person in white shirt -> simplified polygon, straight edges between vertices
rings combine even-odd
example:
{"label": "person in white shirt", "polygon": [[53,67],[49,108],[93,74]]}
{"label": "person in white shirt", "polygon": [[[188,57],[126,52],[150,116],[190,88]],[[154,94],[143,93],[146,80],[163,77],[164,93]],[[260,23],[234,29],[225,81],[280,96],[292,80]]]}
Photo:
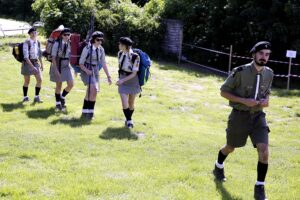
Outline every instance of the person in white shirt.
{"label": "person in white shirt", "polygon": [[23,102],[29,102],[29,98],[27,94],[28,92],[28,88],[30,81],[30,76],[34,75],[36,79],[35,95],[34,102],[35,103],[42,103],[42,101],[39,95],[41,89],[42,81],[42,73],[43,69],[42,54],[40,43],[37,39],[38,32],[35,28],[31,28],[28,32],[30,38],[25,41],[23,45],[23,50],[24,60],[22,63],[21,69],[21,73],[24,77],[23,93],[24,97],[23,98]]}

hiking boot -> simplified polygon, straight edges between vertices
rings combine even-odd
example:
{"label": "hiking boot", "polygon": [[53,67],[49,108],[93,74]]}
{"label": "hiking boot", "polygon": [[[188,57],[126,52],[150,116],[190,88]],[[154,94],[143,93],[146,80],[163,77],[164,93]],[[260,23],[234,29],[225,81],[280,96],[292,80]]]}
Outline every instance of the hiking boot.
{"label": "hiking boot", "polygon": [[215,164],[215,167],[213,171],[213,173],[215,177],[215,179],[219,181],[224,182],[226,181],[226,178],[224,174],[224,168],[222,169],[218,168]]}
{"label": "hiking boot", "polygon": [[257,200],[267,200],[267,197],[266,197],[264,185],[255,185],[254,188],[254,199]]}
{"label": "hiking boot", "polygon": [[61,98],[61,104],[62,108],[66,108],[66,104],[65,99]]}
{"label": "hiking boot", "polygon": [[129,120],[129,122],[128,120],[126,124],[129,129],[135,128],[134,127],[134,125],[132,120]]}
{"label": "hiking boot", "polygon": [[34,103],[43,103],[43,101],[39,98],[41,97],[37,96],[34,98]]}
{"label": "hiking boot", "polygon": [[94,119],[94,113],[88,113],[87,115],[87,119],[92,120]]}
{"label": "hiking boot", "polygon": [[62,107],[61,104],[57,104],[56,107],[56,109],[54,110],[58,111],[62,111]]}
{"label": "hiking boot", "polygon": [[23,98],[23,103],[28,102],[29,102],[29,97],[27,96]]}

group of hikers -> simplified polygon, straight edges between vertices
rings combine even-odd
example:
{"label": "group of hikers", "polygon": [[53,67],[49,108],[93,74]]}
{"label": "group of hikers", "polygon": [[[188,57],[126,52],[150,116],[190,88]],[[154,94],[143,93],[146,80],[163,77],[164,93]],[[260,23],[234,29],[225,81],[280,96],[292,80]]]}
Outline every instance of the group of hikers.
{"label": "group of hikers", "polygon": [[[102,45],[104,41],[104,34],[99,31],[94,31],[87,44],[82,50],[79,60],[79,64],[81,80],[87,88],[83,102],[82,113],[82,118],[90,120],[94,119],[94,109],[98,92],[100,91],[99,84],[99,66],[103,68],[110,86],[112,81],[106,61],[105,55],[105,51]],[[133,128],[134,124],[132,118],[135,106],[135,98],[141,91],[141,87],[137,73],[138,73],[140,64],[140,57],[138,53],[133,52],[132,46],[134,42],[128,37],[121,37],[119,40],[119,50],[118,54],[119,70],[119,78],[116,83],[120,96],[124,115],[126,119],[124,124],[129,128]],[[55,102],[56,111],[66,111],[66,98],[74,86],[74,70],[70,63],[71,54],[71,30],[68,28],[63,28],[60,32],[60,36],[54,42],[51,49],[50,81],[56,83],[55,92]],[[40,93],[42,82],[42,73],[44,66],[42,58],[43,54],[40,43],[37,38],[38,34],[37,30],[33,27],[28,31],[29,37],[23,44],[22,50],[24,59],[22,60],[21,73],[24,77],[23,94],[23,102],[29,102],[28,92],[28,88],[31,76],[35,76],[36,82],[34,103],[42,103]],[[62,90],[64,81],[67,86]]]}
{"label": "group of hikers", "polygon": [[[269,149],[269,134],[270,130],[267,124],[263,108],[269,107],[269,98],[272,82],[274,75],[272,70],[265,66],[269,59],[271,52],[271,43],[264,41],[258,43],[251,49],[250,53],[253,59],[251,63],[235,68],[221,87],[221,96],[228,100],[233,109],[229,117],[226,132],[226,143],[219,151],[213,172],[216,180],[221,181],[226,181],[224,170],[224,159],[237,148],[245,146],[248,137],[250,137],[253,145],[258,150],[257,179],[254,189],[254,198],[258,200],[265,200],[266,196],[264,187],[266,174],[268,169]],[[93,119],[94,115],[94,110],[97,94],[100,90],[99,85],[99,63],[102,67],[107,77],[108,83],[112,85],[112,80],[105,59],[105,52],[102,45],[104,41],[104,34],[99,31],[94,31],[90,39],[89,44],[84,47],[80,56],[79,63],[81,78],[82,81],[87,88],[83,103],[82,118]],[[119,40],[119,51],[118,55],[119,71],[119,78],[116,83],[121,100],[124,115],[126,119],[125,124],[128,128],[133,128],[132,114],[133,116],[136,95],[141,92],[138,75],[141,59],[139,55],[132,50],[133,41],[128,37],[121,37]],[[66,109],[66,98],[68,94],[72,89],[74,85],[74,76],[70,62],[70,40],[71,32],[69,28],[64,28],[60,33],[59,40],[55,41],[51,52],[52,60],[50,70],[50,80],[56,83],[55,93],[56,107],[57,111],[62,111]],[[28,33],[30,37],[23,46],[24,59],[21,72],[24,77],[24,81],[23,92],[24,96],[23,101],[28,103],[29,99],[27,93],[31,74],[34,75],[37,81],[34,102],[40,103],[42,101],[39,95],[42,82],[41,72],[43,68],[42,54],[40,44],[37,39],[37,32],[35,28],[31,28]],[[66,87],[62,91],[62,85],[63,81],[67,83]]]}

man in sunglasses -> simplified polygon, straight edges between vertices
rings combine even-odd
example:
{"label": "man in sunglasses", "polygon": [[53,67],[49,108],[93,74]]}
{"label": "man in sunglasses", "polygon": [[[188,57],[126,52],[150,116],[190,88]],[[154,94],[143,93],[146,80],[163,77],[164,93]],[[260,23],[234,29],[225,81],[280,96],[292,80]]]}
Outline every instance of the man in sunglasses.
{"label": "man in sunglasses", "polygon": [[221,87],[221,96],[228,100],[233,109],[229,117],[228,124],[226,131],[227,133],[226,137],[227,141],[225,145],[220,149],[213,173],[217,181],[225,181],[226,179],[224,172],[224,161],[229,154],[233,152],[237,148],[242,147],[246,145],[247,139],[249,136],[258,153],[257,174],[257,180],[254,189],[254,198],[257,200],[265,200],[266,196],[264,187],[268,166],[269,150],[268,146],[269,142],[269,134],[270,130],[267,124],[263,108],[268,107],[270,91],[274,74],[272,70],[265,66],[269,59],[271,52],[271,46],[269,42],[263,41],[258,43],[252,48],[250,52],[253,58],[252,62],[243,66],[235,68],[232,73]]}
{"label": "man in sunglasses", "polygon": [[23,45],[23,50],[24,60],[22,63],[21,69],[21,73],[24,77],[23,93],[24,97],[23,98],[23,102],[29,102],[29,98],[27,94],[28,92],[28,88],[30,81],[30,76],[34,75],[36,80],[35,93],[34,103],[42,103],[42,101],[40,98],[39,94],[41,89],[42,81],[42,76],[41,71],[43,71],[42,53],[40,45],[40,43],[37,39],[38,32],[37,32],[36,28],[32,27],[28,32],[30,38],[25,41]]}
{"label": "man in sunglasses", "polygon": [[[52,64],[50,68],[50,81],[55,82],[56,84],[55,92],[56,106],[56,110],[59,111],[65,111],[66,109],[66,103],[65,99],[73,87],[74,83],[73,70],[70,64],[70,40],[71,32],[69,28],[65,28],[61,31],[61,35],[60,39],[57,40],[53,46],[52,51]],[[68,83],[67,84],[67,85],[63,91],[61,94],[62,87],[62,83],[64,82]]]}

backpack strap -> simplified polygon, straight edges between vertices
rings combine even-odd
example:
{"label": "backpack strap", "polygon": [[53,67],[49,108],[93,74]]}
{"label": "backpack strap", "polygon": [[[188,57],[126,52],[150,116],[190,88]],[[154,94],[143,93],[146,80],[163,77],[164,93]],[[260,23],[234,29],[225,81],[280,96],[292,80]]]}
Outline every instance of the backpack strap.
{"label": "backpack strap", "polygon": [[[125,60],[125,56],[124,55],[119,65],[119,70],[118,71],[119,77],[120,77],[123,66]],[[122,55],[122,54],[120,51],[118,57],[120,59]]]}

